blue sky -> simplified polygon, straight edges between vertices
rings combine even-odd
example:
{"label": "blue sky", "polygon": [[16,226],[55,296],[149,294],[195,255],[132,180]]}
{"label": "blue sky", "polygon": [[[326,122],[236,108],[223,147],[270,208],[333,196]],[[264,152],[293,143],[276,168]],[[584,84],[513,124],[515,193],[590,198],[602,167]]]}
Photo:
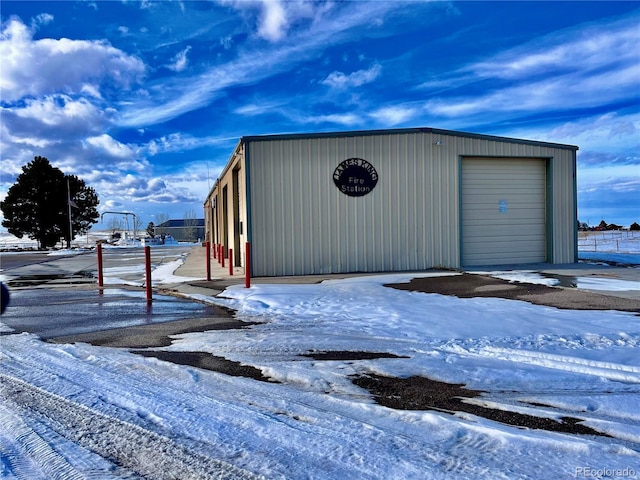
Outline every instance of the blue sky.
{"label": "blue sky", "polygon": [[41,154],[66,173],[77,175],[98,191],[101,210],[135,212],[145,224],[163,216],[181,218],[192,211],[201,218],[204,198],[242,135],[418,127],[429,127],[578,145],[578,216],[593,225],[603,220],[627,226],[640,218],[640,7],[636,1],[538,2],[317,1],[237,0],[187,1],[1,1],[0,63],[1,155],[0,200],[27,162]]}

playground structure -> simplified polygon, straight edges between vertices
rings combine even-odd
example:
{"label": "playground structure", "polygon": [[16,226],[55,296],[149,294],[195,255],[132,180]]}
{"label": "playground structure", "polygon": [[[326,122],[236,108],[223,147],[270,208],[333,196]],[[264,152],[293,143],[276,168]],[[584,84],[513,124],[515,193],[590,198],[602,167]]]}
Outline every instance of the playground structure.
{"label": "playground structure", "polygon": [[[138,240],[137,236],[138,227],[141,223],[139,219],[135,213],[130,212],[126,212],[106,211],[101,214],[101,222],[103,222],[105,214],[122,215],[124,216],[125,229],[123,229],[125,232],[124,238],[120,238],[120,243],[124,243],[126,245],[135,245]],[[129,216],[133,217],[132,218],[132,229],[130,229],[129,222]],[[132,231],[132,235],[129,235],[130,230]]]}

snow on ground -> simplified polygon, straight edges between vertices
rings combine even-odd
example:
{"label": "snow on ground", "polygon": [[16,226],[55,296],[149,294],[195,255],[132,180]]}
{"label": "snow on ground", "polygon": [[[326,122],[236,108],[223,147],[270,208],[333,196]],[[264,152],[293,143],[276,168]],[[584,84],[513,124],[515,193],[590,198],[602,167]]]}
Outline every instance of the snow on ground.
{"label": "snow on ground", "polygon": [[[391,289],[383,284],[407,281],[414,275],[379,275],[327,281],[312,285],[262,285],[229,287],[217,302],[237,310],[239,318],[257,323],[250,328],[177,335],[168,351],[205,352],[253,366],[280,383],[268,383],[165,362],[113,348],[45,343],[30,334],[6,334],[0,337],[0,474],[3,478],[38,479],[103,478],[223,478],[352,479],[486,479],[606,477],[636,479],[640,472],[640,316],[625,312],[564,310],[495,298],[460,298]],[[558,433],[513,427],[472,415],[430,411],[400,411],[377,405],[368,393],[352,384],[349,376],[368,373],[402,377],[421,375],[437,380],[459,383],[486,393],[473,401],[501,409],[551,418],[574,417],[610,437]],[[301,356],[311,351],[346,351],[389,352],[404,358],[348,361],[323,361]],[[165,263],[153,272],[155,283],[181,281],[172,273],[181,261]],[[509,280],[547,282],[535,272],[523,272]],[[640,283],[628,282],[618,287],[640,291]],[[422,275],[457,275],[451,272]],[[617,282],[609,278],[607,290]]]}
{"label": "snow on ground", "polygon": [[578,254],[580,261],[587,262],[602,262],[610,264],[631,265],[640,265],[640,231],[596,231],[594,232],[579,232],[578,239]]}

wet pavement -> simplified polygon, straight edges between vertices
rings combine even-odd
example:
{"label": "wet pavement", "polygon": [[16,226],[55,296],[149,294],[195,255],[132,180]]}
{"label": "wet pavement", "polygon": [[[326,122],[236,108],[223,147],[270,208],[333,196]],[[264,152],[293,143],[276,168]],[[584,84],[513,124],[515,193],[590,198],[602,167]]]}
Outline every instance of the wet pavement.
{"label": "wet pavement", "polygon": [[[11,295],[9,307],[2,316],[2,323],[17,332],[27,332],[35,334],[45,340],[85,335],[97,332],[118,332],[119,341],[125,344],[133,332],[125,329],[141,328],[145,336],[155,338],[155,344],[169,344],[167,339],[158,338],[160,334],[152,334],[156,330],[164,330],[153,326],[188,321],[200,328],[207,329],[230,320],[230,313],[220,307],[170,295],[154,292],[151,304],[145,298],[144,250],[140,248],[115,248],[103,250],[103,259],[105,283],[104,288],[97,288],[97,255],[95,251],[80,252],[70,255],[63,252],[34,252],[2,255],[0,277],[10,287]],[[194,247],[190,245],[166,247],[154,247],[151,251],[152,268],[156,269],[164,264],[184,258]]]}
{"label": "wet pavement", "polygon": [[19,332],[27,332],[35,334],[44,340],[60,337],[66,337],[101,331],[153,325],[184,320],[192,321],[204,318],[213,323],[215,319],[228,320],[229,314],[225,310],[218,307],[165,295],[154,295],[152,304],[147,304],[144,291],[121,288],[109,288],[101,291],[96,288],[75,286],[75,288],[58,288],[12,289],[10,306],[2,316],[2,323]]}

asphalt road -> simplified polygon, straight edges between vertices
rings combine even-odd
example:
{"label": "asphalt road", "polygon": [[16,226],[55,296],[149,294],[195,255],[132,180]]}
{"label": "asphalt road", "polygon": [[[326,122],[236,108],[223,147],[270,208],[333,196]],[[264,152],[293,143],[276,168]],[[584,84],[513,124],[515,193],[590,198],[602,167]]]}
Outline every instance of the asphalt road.
{"label": "asphalt road", "polygon": [[[0,269],[4,272],[9,272],[15,269],[22,267],[46,262],[51,260],[51,258],[47,252],[21,252],[19,253],[0,253]],[[64,255],[57,258],[67,257],[69,257]]]}

